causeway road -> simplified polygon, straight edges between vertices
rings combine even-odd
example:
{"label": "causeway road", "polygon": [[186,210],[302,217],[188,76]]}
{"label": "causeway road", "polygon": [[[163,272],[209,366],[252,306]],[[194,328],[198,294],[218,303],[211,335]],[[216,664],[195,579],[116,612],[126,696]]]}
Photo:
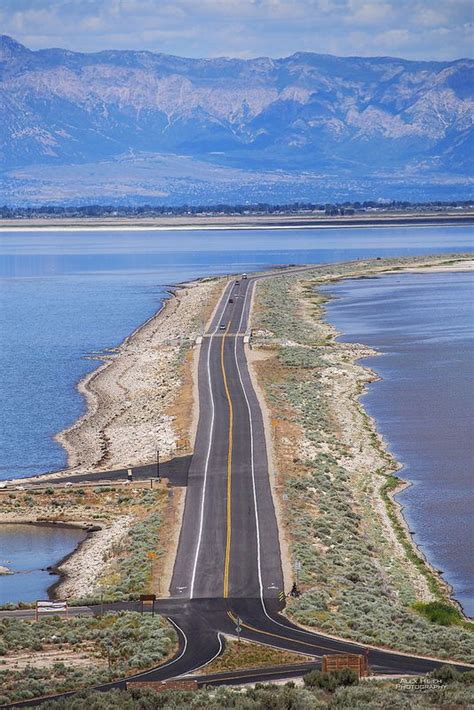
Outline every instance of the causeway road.
{"label": "causeway road", "polygon": [[194,451],[188,474],[188,484],[182,526],[170,589],[170,599],[159,601],[159,609],[175,624],[181,639],[181,655],[165,669],[153,671],[154,677],[162,678],[187,672],[204,665],[221,650],[223,634],[236,636],[238,626],[242,638],[304,654],[316,661],[328,653],[365,653],[373,670],[379,673],[425,673],[440,665],[440,661],[373,648],[302,629],[289,621],[281,612],[284,606],[284,584],[278,528],[272,494],[263,416],[249,373],[246,354],[253,291],[259,278],[278,278],[278,274],[317,268],[308,266],[232,279],[225,288],[210,326],[202,339],[198,364],[199,416]]}
{"label": "causeway road", "polygon": [[[333,653],[361,653],[366,655],[371,669],[378,674],[424,674],[442,665],[443,661],[367,646],[302,629],[289,621],[283,614],[285,592],[278,529],[272,494],[263,416],[249,373],[246,354],[252,297],[256,282],[263,278],[278,278],[280,271],[233,279],[226,285],[209,328],[201,340],[198,365],[199,416],[194,450],[187,477],[187,491],[182,525],[168,599],[157,600],[156,610],[168,618],[175,627],[179,638],[179,649],[175,657],[160,667],[136,675],[134,679],[156,681],[191,675],[221,653],[225,636],[237,636],[237,626],[241,638],[306,655],[309,664],[319,665],[322,655]],[[295,667],[285,670],[263,669],[200,677],[200,681],[211,684],[248,682],[295,675]],[[125,687],[125,679],[100,688]],[[454,664],[460,670],[471,670],[470,665]],[[134,607],[132,603],[107,607]],[[292,268],[295,272],[317,266]],[[91,608],[92,613],[100,613],[99,608]]]}

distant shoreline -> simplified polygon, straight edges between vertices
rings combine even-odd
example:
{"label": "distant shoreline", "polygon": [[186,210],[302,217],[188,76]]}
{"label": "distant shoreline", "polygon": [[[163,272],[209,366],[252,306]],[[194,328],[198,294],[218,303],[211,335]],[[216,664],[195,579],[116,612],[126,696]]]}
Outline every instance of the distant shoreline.
{"label": "distant shoreline", "polygon": [[442,214],[436,213],[422,214],[385,214],[348,217],[344,216],[326,217],[299,215],[279,215],[274,217],[266,215],[232,216],[216,216],[135,218],[47,218],[40,220],[28,219],[0,220],[0,232],[11,231],[19,232],[28,231],[188,231],[207,230],[211,231],[230,230],[305,229],[410,227],[474,225],[474,212],[460,214],[452,213]]}

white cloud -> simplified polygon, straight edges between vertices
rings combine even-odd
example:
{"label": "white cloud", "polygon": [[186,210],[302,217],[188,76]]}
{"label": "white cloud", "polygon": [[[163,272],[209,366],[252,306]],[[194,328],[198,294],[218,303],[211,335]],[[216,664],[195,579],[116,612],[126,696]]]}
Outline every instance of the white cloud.
{"label": "white cloud", "polygon": [[349,5],[351,11],[348,15],[346,22],[353,24],[358,24],[375,26],[386,25],[390,22],[394,14],[392,6],[386,2],[365,2],[361,3],[357,0],[352,0]]}
{"label": "white cloud", "polygon": [[2,31],[34,48],[56,46],[85,51],[113,48],[138,48],[190,56],[284,56],[300,50],[342,54],[396,54],[412,58],[453,58],[472,54],[472,36],[470,28],[473,9],[472,0],[97,0],[2,0]]}

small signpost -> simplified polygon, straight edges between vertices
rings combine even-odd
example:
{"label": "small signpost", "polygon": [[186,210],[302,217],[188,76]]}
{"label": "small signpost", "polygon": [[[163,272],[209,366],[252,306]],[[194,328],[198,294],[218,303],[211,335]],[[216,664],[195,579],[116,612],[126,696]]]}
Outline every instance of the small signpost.
{"label": "small signpost", "polygon": [[299,581],[299,573],[301,570],[301,563],[299,559],[296,559],[294,563],[294,567],[296,579],[296,584],[298,587]]}
{"label": "small signpost", "polygon": [[156,595],[154,594],[142,594],[143,595],[140,595],[141,611],[142,615],[144,611],[144,605],[146,604],[150,604],[151,602],[152,608],[152,616],[154,616],[155,610]]}
{"label": "small signpost", "polygon": [[35,620],[38,621],[39,616],[42,614],[59,614],[64,613],[68,619],[68,605],[66,600],[57,600],[53,601],[49,600],[37,600],[35,608]]}
{"label": "small signpost", "polygon": [[237,633],[238,640],[238,644],[240,644],[240,634],[242,630],[242,629],[241,625],[242,621],[240,617],[237,617],[236,622],[236,627],[235,629]]}

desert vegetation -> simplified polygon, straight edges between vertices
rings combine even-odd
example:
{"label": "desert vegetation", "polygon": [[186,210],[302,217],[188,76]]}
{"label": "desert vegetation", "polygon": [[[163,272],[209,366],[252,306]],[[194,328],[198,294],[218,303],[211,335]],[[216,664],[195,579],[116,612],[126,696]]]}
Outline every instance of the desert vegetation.
{"label": "desert vegetation", "polygon": [[109,601],[135,599],[142,593],[158,591],[165,553],[167,536],[164,524],[173,513],[169,490],[163,484],[150,489],[148,481],[136,484],[100,486],[71,486],[53,485],[37,490],[18,491],[1,494],[0,503],[1,519],[12,522],[26,520],[33,522],[40,519],[43,524],[59,524],[64,521],[74,524],[88,524],[102,528],[91,534],[76,553],[59,569],[66,575],[55,592],[57,596],[67,596],[72,604],[97,603],[102,599]]}
{"label": "desert vegetation", "polygon": [[439,657],[472,660],[472,627],[449,597],[447,587],[413,546],[391,494],[402,482],[393,474],[398,465],[386,452],[373,424],[356,399],[374,374],[356,364],[357,359],[373,352],[364,347],[335,341],[335,331],[323,321],[325,297],[317,293],[317,285],[345,276],[361,276],[412,263],[433,263],[436,258],[390,259],[320,267],[312,272],[263,281],[258,283],[253,320],[253,347],[266,350],[271,359],[254,363],[272,418],[278,491],[283,500],[283,533],[288,542],[293,561],[300,560],[302,596],[289,602],[287,613],[301,624],[369,644]]}
{"label": "desert vegetation", "polygon": [[57,617],[40,618],[37,622],[9,618],[0,620],[0,704],[4,705],[8,703],[95,685],[159,664],[165,658],[173,653],[177,644],[175,631],[169,623],[158,617],[130,612],[108,613],[101,617],[73,617],[68,619]]}
{"label": "desert vegetation", "polygon": [[237,669],[247,669],[291,664],[306,663],[311,659],[304,655],[262,645],[242,640],[240,642],[227,640],[222,654],[202,669],[202,673],[207,674],[217,673]]}
{"label": "desert vegetation", "polygon": [[354,678],[349,674],[341,674],[330,680],[324,679],[324,674],[310,673],[305,677],[303,687],[291,681],[284,685],[266,684],[257,684],[253,687],[241,688],[231,688],[224,686],[213,688],[203,688],[196,691],[169,690],[158,693],[151,689],[135,689],[128,691],[112,691],[100,694],[84,693],[65,700],[51,701],[44,704],[45,710],[81,710],[85,707],[92,707],[97,710],[177,710],[184,707],[206,710],[219,710],[233,708],[244,710],[282,710],[291,708],[295,710],[313,710],[317,708],[353,710],[372,710],[383,708],[394,710],[425,710],[436,707],[467,707],[472,699],[472,674],[458,674],[451,669],[440,669],[442,674],[413,678],[404,678],[389,680],[369,680],[354,684]]}

